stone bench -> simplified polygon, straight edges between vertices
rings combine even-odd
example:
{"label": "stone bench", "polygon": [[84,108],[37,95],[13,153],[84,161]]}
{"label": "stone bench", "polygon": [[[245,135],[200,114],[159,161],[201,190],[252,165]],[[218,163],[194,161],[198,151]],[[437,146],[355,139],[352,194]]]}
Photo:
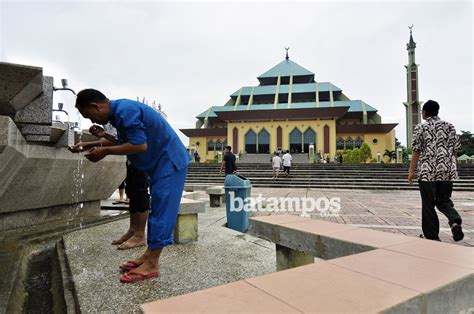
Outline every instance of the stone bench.
{"label": "stone bench", "polygon": [[181,201],[178,215],[175,228],[174,229],[174,238],[175,242],[179,244],[183,244],[199,240],[198,239],[198,213],[205,213],[205,202],[199,201],[192,199],[186,198],[182,198]]}
{"label": "stone bench", "polygon": [[214,186],[206,189],[206,194],[208,194],[210,198],[210,207],[220,207],[223,201],[224,203],[225,201],[225,191],[223,186]]}
{"label": "stone bench", "polygon": [[[356,227],[287,215],[250,218],[250,233],[276,243],[278,267],[281,271],[216,287],[141,305],[143,313],[166,312],[229,312],[236,311],[259,312],[333,312],[434,313],[472,313],[474,306],[472,295],[474,287],[474,250],[470,248]],[[328,259],[314,263],[314,257]]]}
{"label": "stone bench", "polygon": [[182,197],[184,198],[196,200],[199,198],[199,192],[195,191],[183,191],[183,193]]}

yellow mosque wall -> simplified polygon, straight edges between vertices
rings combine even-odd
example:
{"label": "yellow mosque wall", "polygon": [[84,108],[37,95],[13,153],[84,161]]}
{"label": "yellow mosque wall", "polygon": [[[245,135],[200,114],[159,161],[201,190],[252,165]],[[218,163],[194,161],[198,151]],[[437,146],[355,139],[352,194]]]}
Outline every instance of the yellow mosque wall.
{"label": "yellow mosque wall", "polygon": [[335,120],[299,120],[295,121],[273,121],[251,122],[241,122],[237,123],[233,122],[228,123],[228,142],[230,146],[234,142],[232,137],[234,127],[237,127],[238,131],[238,148],[240,152],[243,152],[245,148],[245,134],[251,129],[258,134],[264,129],[270,134],[270,152],[276,151],[277,147],[277,129],[280,125],[282,129],[282,147],[284,150],[289,149],[289,135],[296,127],[302,134],[310,127],[316,134],[315,154],[319,152],[323,153],[324,147],[324,128],[327,124],[329,128],[329,150],[330,156],[334,156],[335,152]]}
{"label": "yellow mosque wall", "polygon": [[[362,138],[364,141],[364,143],[367,143],[371,150],[372,154],[372,158],[376,158],[378,152],[380,153],[384,162],[388,162],[388,158],[383,156],[386,149],[391,150],[395,150],[395,131],[394,129],[387,133],[370,133],[366,134],[362,133],[340,134],[336,135],[336,138],[340,137],[345,140],[350,137],[354,140],[358,137]],[[374,143],[374,139],[377,139],[376,143]],[[347,146],[346,149],[350,149]]]}
{"label": "yellow mosque wall", "polygon": [[[341,136],[344,140],[350,137],[354,140],[358,137],[362,138],[364,142],[368,144],[372,152],[372,158],[376,158],[378,151],[383,156],[386,149],[391,150],[395,150],[395,131],[394,129],[387,133],[374,133],[366,134],[362,133],[344,134],[336,134],[336,125],[334,120],[302,120],[298,121],[272,121],[250,122],[230,122],[227,126],[227,144],[233,146],[233,141],[232,134],[235,126],[238,130],[238,148],[241,153],[245,148],[244,138],[246,133],[251,129],[258,134],[264,128],[270,135],[270,152],[277,150],[277,129],[280,125],[282,129],[282,149],[289,149],[289,134],[296,127],[302,134],[310,127],[315,131],[316,137],[315,154],[323,153],[324,147],[324,126],[328,124],[329,130],[329,152],[331,161],[336,153],[336,139]],[[189,137],[189,147],[196,149],[201,157],[201,161],[213,161],[218,151],[207,151],[207,142],[212,139],[214,141],[219,140],[223,142],[226,138],[217,136],[212,136],[208,137]],[[388,162],[388,158],[382,157],[385,162]],[[378,143],[373,143],[375,138]]]}

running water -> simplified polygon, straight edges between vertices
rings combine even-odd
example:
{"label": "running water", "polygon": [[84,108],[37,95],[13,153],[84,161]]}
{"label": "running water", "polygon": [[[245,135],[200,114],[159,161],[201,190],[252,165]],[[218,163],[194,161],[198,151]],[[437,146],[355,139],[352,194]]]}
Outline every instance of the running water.
{"label": "running water", "polygon": [[[81,152],[78,157],[77,164],[73,172],[73,182],[74,186],[72,192],[72,196],[73,204],[72,210],[69,215],[70,216],[67,223],[69,225],[69,221],[76,221],[78,217],[84,206],[84,204],[80,201],[84,193],[83,185],[84,177],[83,167],[84,159]],[[79,142],[81,142],[83,133],[82,134],[81,121],[80,115],[78,112],[78,128]],[[81,218],[78,225],[81,230],[82,228],[82,223],[83,219]]]}

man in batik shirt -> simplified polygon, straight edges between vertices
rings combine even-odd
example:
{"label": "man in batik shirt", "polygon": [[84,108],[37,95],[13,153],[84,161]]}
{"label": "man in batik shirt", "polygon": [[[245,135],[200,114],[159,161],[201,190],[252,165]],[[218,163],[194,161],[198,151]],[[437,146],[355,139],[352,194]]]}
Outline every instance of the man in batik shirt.
{"label": "man in batik shirt", "polygon": [[415,126],[412,146],[413,150],[413,154],[410,166],[408,180],[411,185],[415,176],[415,167],[418,171],[418,180],[422,203],[422,228],[424,237],[427,239],[440,241],[439,236],[439,222],[435,207],[447,217],[450,225],[454,240],[458,241],[462,240],[464,236],[461,226],[462,220],[455,208],[451,199],[453,180],[458,178],[456,160],[457,157],[456,152],[459,148],[459,138],[453,125],[438,118],[439,105],[436,101],[429,100],[424,105],[422,111],[423,118],[427,122]]}

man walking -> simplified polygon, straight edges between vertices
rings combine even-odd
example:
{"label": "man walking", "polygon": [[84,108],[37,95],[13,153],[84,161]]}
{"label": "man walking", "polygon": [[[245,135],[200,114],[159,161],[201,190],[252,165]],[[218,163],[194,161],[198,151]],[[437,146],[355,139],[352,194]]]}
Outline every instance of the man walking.
{"label": "man walking", "polygon": [[231,146],[226,146],[225,148],[225,152],[221,166],[220,170],[220,174],[222,174],[222,171],[225,170],[225,176],[236,173],[237,168],[236,163],[236,159],[235,155],[231,152]]}
{"label": "man walking", "polygon": [[289,150],[286,150],[286,153],[283,155],[282,160],[283,158],[283,163],[284,171],[287,177],[289,177],[290,173],[290,172],[292,157],[289,152]]}
{"label": "man walking", "polygon": [[462,220],[455,208],[451,198],[453,183],[452,181],[458,177],[456,165],[456,151],[459,147],[459,139],[453,125],[447,122],[441,120],[438,116],[439,108],[439,104],[433,100],[429,100],[424,105],[422,111],[423,118],[427,123],[417,125],[414,130],[413,141],[413,154],[410,166],[408,180],[411,185],[415,175],[415,169],[418,165],[418,180],[422,203],[422,226],[423,234],[426,239],[440,241],[439,236],[439,222],[435,207],[447,217],[450,225],[454,241],[458,241],[462,240],[464,236],[461,226]]}
{"label": "man walking", "polygon": [[281,159],[278,152],[275,152],[275,155],[272,160],[273,174],[273,175],[272,179],[274,180],[278,179],[279,174],[281,166]]}

